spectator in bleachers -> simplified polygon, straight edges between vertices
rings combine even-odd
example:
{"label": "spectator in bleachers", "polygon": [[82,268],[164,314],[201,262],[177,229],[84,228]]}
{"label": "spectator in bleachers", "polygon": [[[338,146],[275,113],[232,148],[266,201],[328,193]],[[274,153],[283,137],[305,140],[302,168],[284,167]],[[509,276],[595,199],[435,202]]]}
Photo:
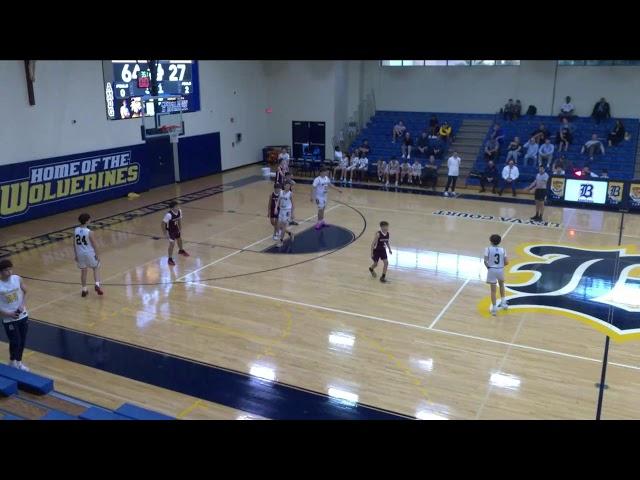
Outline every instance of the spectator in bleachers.
{"label": "spectator in bleachers", "polygon": [[382,183],[388,175],[388,164],[384,159],[380,159],[377,163],[377,173],[378,181]]}
{"label": "spectator in bleachers", "polygon": [[560,108],[560,112],[559,117],[561,121],[565,119],[570,120],[573,118],[575,109],[571,101],[571,97],[567,96],[564,104]]}
{"label": "spectator in bleachers", "polygon": [[579,170],[580,174],[579,176],[576,171],[576,176],[583,178],[587,177],[592,178],[599,178],[598,175],[591,171],[589,166],[587,165],[586,164],[580,172]]}
{"label": "spectator in bleachers", "polygon": [[616,120],[615,126],[608,136],[608,142],[609,148],[619,144],[625,137],[625,128],[620,120]]}
{"label": "spectator in bleachers", "polygon": [[596,152],[598,152],[604,155],[605,151],[604,147],[602,143],[598,138],[597,134],[595,132],[592,136],[591,140],[588,140],[583,146],[581,150],[581,154],[587,154],[592,161]]}
{"label": "spectator in bleachers", "polygon": [[425,165],[424,170],[424,177],[425,181],[424,183],[425,187],[431,186],[433,192],[435,190],[438,176],[437,172],[438,166],[435,162],[435,156],[431,155],[428,161]]}
{"label": "spectator in bleachers", "polygon": [[394,177],[395,181],[395,185],[397,188],[400,172],[400,164],[398,160],[393,156],[390,162],[389,166],[386,184],[386,186],[389,186],[390,177]]}
{"label": "spectator in bleachers", "polygon": [[560,175],[564,176],[565,174],[565,172],[561,165],[562,164],[556,163],[553,169],[553,175]]}
{"label": "spectator in bleachers", "polygon": [[434,138],[430,139],[430,145],[428,153],[429,155],[433,155],[435,158],[440,159],[442,158],[443,151],[443,147],[440,139],[436,137],[437,138]]}
{"label": "spectator in bleachers", "polygon": [[484,156],[485,160],[493,160],[497,158],[499,154],[500,147],[498,142],[494,139],[489,139],[485,144],[484,152]]}
{"label": "spectator in bleachers", "polygon": [[609,178],[608,169],[603,169],[599,178]]}
{"label": "spectator in bleachers", "polygon": [[513,160],[509,160],[508,164],[503,169],[502,174],[503,182],[502,187],[499,193],[500,197],[502,195],[506,187],[509,186],[511,187],[513,196],[516,197],[516,182],[519,176],[519,171]]}
{"label": "spectator in bleachers", "polygon": [[425,130],[424,132],[422,132],[421,136],[418,140],[417,144],[417,148],[420,154],[425,156],[425,159],[428,155],[428,152],[430,144],[429,143],[429,139]]}
{"label": "spectator in bleachers", "polygon": [[545,165],[546,163],[546,168],[549,169],[552,161],[555,148],[550,139],[546,138],[545,143],[539,147],[539,165]]}
{"label": "spectator in bleachers", "polygon": [[539,149],[538,143],[534,137],[531,137],[529,141],[524,144],[525,153],[523,161],[523,166],[527,166],[530,159],[534,165],[537,161]]}
{"label": "spectator in bleachers", "polygon": [[414,162],[411,166],[411,176],[409,182],[413,184],[420,185],[421,183],[422,169],[422,165],[417,158],[416,159],[415,157]]}
{"label": "spectator in bleachers", "polygon": [[611,117],[610,110],[610,105],[606,101],[604,97],[595,104],[591,117],[599,124],[603,120],[609,119]]}
{"label": "spectator in bleachers", "polygon": [[402,153],[402,157],[405,158],[410,159],[411,152],[413,148],[414,142],[409,132],[405,132],[404,138],[401,147]]}
{"label": "spectator in bleachers", "polygon": [[513,101],[513,99],[508,99],[508,101],[505,105],[502,110],[503,118],[506,121],[511,121],[514,119],[514,115],[515,105]]}
{"label": "spectator in bleachers", "polygon": [[406,130],[406,125],[405,127],[403,123],[404,122],[400,121],[393,127],[393,143],[395,143],[396,138],[399,138],[403,136]]}
{"label": "spectator in bleachers", "polygon": [[516,120],[520,118],[522,114],[522,105],[520,100],[518,98],[515,103],[514,110],[514,119]]}
{"label": "spectator in bleachers", "polygon": [[333,174],[334,181],[338,181],[337,173],[340,172],[340,177],[339,181],[344,182],[346,181],[346,176],[347,170],[350,165],[350,157],[348,152],[340,157],[340,159],[337,165],[334,169]]}
{"label": "spectator in bleachers", "polygon": [[510,143],[508,147],[507,155],[506,160],[508,163],[508,160],[513,159],[515,164],[517,164],[520,155],[522,151],[522,146],[519,137],[516,136]]}
{"label": "spectator in bleachers", "polygon": [[437,132],[438,132],[440,127],[439,122],[436,115],[435,114],[431,116],[428,126],[429,126],[428,132],[429,130],[429,135],[432,135],[437,136]]}
{"label": "spectator in bleachers", "polygon": [[439,136],[442,141],[447,142],[452,139],[452,127],[445,120],[441,126],[439,130]]}
{"label": "spectator in bleachers", "polygon": [[558,147],[558,152],[561,152],[562,150],[567,151],[569,146],[573,141],[573,134],[575,130],[575,126],[569,122],[566,118],[562,118],[562,123],[556,136],[556,144]]}
{"label": "spectator in bleachers", "polygon": [[289,171],[289,167],[290,157],[287,147],[282,147],[281,152],[278,156],[278,162],[280,166],[282,169],[283,174]]}
{"label": "spectator in bleachers", "polygon": [[540,143],[547,139],[550,135],[549,131],[544,124],[541,123],[538,128],[531,133],[531,136],[535,139],[536,143]]}
{"label": "spectator in bleachers", "polygon": [[405,183],[409,183],[411,178],[411,166],[409,162],[408,162],[406,158],[401,164],[400,182],[401,184]]}
{"label": "spectator in bleachers", "polygon": [[343,154],[340,148],[340,146],[336,146],[334,150],[334,163],[338,164],[338,166],[341,162],[343,158]]}
{"label": "spectator in bleachers", "polygon": [[485,192],[487,183],[492,185],[492,193],[495,194],[498,186],[498,179],[499,177],[497,168],[493,161],[494,160],[489,160],[482,175],[480,179],[480,183],[481,187],[480,193]]}
{"label": "spectator in bleachers", "polygon": [[505,135],[500,125],[496,123],[493,128],[493,131],[490,138],[496,140],[499,144],[501,146],[504,140]]}
{"label": "spectator in bleachers", "polygon": [[368,140],[366,139],[364,139],[362,144],[359,148],[364,154],[367,158],[370,154],[371,156],[371,151]]}
{"label": "spectator in bleachers", "polygon": [[446,186],[444,192],[444,196],[449,196],[449,189],[451,186],[451,196],[456,196],[455,190],[457,179],[459,175],[459,168],[461,163],[461,159],[458,155],[458,153],[454,151],[451,157],[450,156],[447,162],[448,170],[448,177]]}

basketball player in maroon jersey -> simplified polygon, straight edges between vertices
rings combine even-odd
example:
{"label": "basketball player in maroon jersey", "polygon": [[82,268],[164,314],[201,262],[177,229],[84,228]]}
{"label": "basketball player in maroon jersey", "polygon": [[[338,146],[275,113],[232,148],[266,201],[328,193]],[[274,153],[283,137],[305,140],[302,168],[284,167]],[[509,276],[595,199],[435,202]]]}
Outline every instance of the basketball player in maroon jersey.
{"label": "basketball player in maroon jersey", "polygon": [[386,250],[388,249],[390,255],[392,252],[389,241],[389,233],[388,231],[389,223],[383,220],[380,224],[380,230],[375,233],[371,248],[371,256],[373,263],[369,268],[370,273],[374,278],[377,276],[375,270],[379,260],[383,260],[383,272],[380,278],[380,282],[387,283],[386,276],[388,265],[387,253]]}
{"label": "basketball player in maroon jersey", "polygon": [[274,186],[274,191],[270,194],[268,206],[268,215],[267,215],[270,220],[270,222],[274,229],[273,240],[279,240],[278,217],[278,199],[280,194],[281,188],[280,184],[276,183]]}
{"label": "basketball player in maroon jersey", "polygon": [[191,256],[183,249],[183,245],[181,237],[181,224],[182,214],[181,209],[177,208],[178,203],[175,201],[171,201],[169,205],[170,209],[164,217],[161,226],[163,233],[169,240],[168,255],[168,264],[172,266],[176,264],[175,263],[172,257],[174,246],[176,239],[179,247],[178,253],[186,257]]}

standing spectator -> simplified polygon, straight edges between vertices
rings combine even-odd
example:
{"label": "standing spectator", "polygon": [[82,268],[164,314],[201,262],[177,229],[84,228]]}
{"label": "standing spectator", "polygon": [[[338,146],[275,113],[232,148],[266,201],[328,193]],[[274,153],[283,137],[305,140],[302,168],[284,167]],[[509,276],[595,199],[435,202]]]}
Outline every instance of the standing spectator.
{"label": "standing spectator", "polygon": [[286,147],[281,148],[281,152],[278,156],[278,161],[280,166],[282,167],[283,173],[285,173],[289,171],[289,166],[290,156],[288,152],[288,148]]}
{"label": "standing spectator", "polygon": [[371,151],[368,140],[366,139],[364,139],[362,144],[359,148],[362,153],[363,153],[365,157],[368,157],[371,153]]}
{"label": "standing spectator", "polygon": [[410,159],[410,157],[413,146],[414,143],[410,133],[406,132],[404,136],[403,142],[401,146],[402,153],[402,157],[408,159]]}
{"label": "standing spectator", "polygon": [[537,143],[544,142],[550,135],[550,134],[548,130],[545,125],[541,123],[538,128],[531,133],[531,135],[535,140]]}
{"label": "standing spectator", "polygon": [[614,145],[618,145],[625,137],[625,128],[620,120],[616,120],[613,130],[609,133],[608,138],[608,143],[609,147],[613,147]]}
{"label": "standing spectator", "polygon": [[439,130],[439,136],[442,141],[447,142],[452,138],[452,127],[445,121],[442,125]]}
{"label": "standing spectator", "polygon": [[591,140],[588,140],[583,146],[581,150],[581,154],[585,154],[589,155],[590,160],[593,160],[595,153],[599,152],[604,155],[605,151],[604,147],[602,143],[598,138],[597,134],[595,132],[592,136]]}
{"label": "standing spectator", "polygon": [[425,180],[424,184],[426,188],[427,187],[431,186],[432,191],[435,191],[436,186],[437,182],[438,176],[437,172],[438,166],[435,162],[435,158],[432,154],[425,166],[424,171],[424,176]]}
{"label": "standing spectator", "polygon": [[0,260],[0,316],[9,342],[10,362],[9,366],[28,372],[29,370],[22,362],[23,351],[24,351],[28,329],[28,314],[25,304],[25,297],[27,292],[21,279],[18,275],[14,275],[12,270],[13,264],[9,259]]}
{"label": "standing spectator", "polygon": [[458,155],[458,153],[454,151],[451,157],[450,156],[447,162],[448,168],[448,177],[446,186],[444,192],[444,196],[449,196],[448,190],[451,186],[451,196],[456,196],[455,190],[457,179],[459,175],[459,170],[461,159]]}
{"label": "standing spectator", "polygon": [[510,143],[508,147],[507,155],[506,159],[507,163],[510,159],[513,159],[515,164],[517,164],[520,155],[522,151],[522,146],[520,143],[520,139],[516,136]]}
{"label": "standing spectator", "polygon": [[568,147],[573,141],[573,134],[575,130],[575,126],[569,123],[567,119],[563,117],[562,123],[558,132],[556,136],[556,144],[558,147],[558,152],[560,152],[564,149],[565,153],[568,149]]}
{"label": "standing spectator", "polygon": [[544,165],[546,162],[546,168],[550,168],[553,157],[553,155],[555,148],[553,144],[551,143],[550,139],[546,139],[544,144],[539,147],[539,161],[540,165]]}
{"label": "standing spectator", "polygon": [[598,125],[602,120],[609,119],[611,117],[610,110],[610,105],[606,101],[603,96],[595,105],[591,116],[592,116]]}
{"label": "standing spectator", "polygon": [[503,114],[503,119],[506,121],[511,121],[514,119],[514,115],[515,105],[513,101],[513,99],[508,99],[508,101],[503,108],[502,112]]}
{"label": "standing spectator", "polygon": [[485,188],[487,184],[492,184],[492,193],[495,194],[498,186],[498,179],[499,177],[497,168],[493,161],[489,160],[482,175],[480,179],[481,188],[480,193],[485,192]]}
{"label": "standing spectator", "polygon": [[514,109],[513,112],[513,118],[516,120],[520,118],[522,114],[522,105],[520,100],[518,98],[515,103]]}
{"label": "standing spectator", "polygon": [[401,120],[393,127],[393,138],[392,142],[395,143],[397,137],[398,138],[399,138],[403,136],[406,130],[406,128]]}
{"label": "standing spectator", "polygon": [[491,139],[495,140],[500,144],[498,145],[502,145],[505,136],[503,131],[500,125],[496,123],[493,128],[493,133],[492,131]]}
{"label": "standing spectator", "polygon": [[560,112],[559,116],[560,120],[566,119],[570,120],[573,118],[575,109],[572,103],[571,102],[571,97],[567,96],[565,100],[565,102],[560,108]]}
{"label": "standing spectator", "polygon": [[525,153],[523,161],[523,166],[527,167],[529,159],[533,161],[534,165],[538,158],[539,146],[537,142],[533,136],[529,141],[524,144]]}
{"label": "standing spectator", "polygon": [[429,148],[429,139],[425,130],[423,133],[422,131],[421,137],[418,139],[417,146],[419,153],[425,156],[425,158],[427,157]]}
{"label": "standing spectator", "polygon": [[429,124],[428,123],[429,129],[428,128],[429,133],[429,136],[437,136],[440,127],[439,122],[436,115],[435,114],[430,117]]}
{"label": "standing spectator", "polygon": [[484,152],[484,156],[485,160],[493,160],[498,158],[499,152],[499,143],[494,139],[489,139],[485,144]]}
{"label": "standing spectator", "polygon": [[514,164],[513,160],[509,160],[508,164],[503,169],[502,174],[503,180],[503,184],[499,194],[501,196],[505,190],[506,186],[510,186],[514,197],[516,196],[516,182],[519,176],[519,172],[518,167]]}
{"label": "standing spectator", "polygon": [[539,171],[534,180],[528,188],[528,191],[535,189],[535,194],[536,214],[530,219],[536,221],[543,221],[544,203],[547,192],[547,187],[549,179],[549,175],[545,171],[545,167],[541,164],[539,167]]}

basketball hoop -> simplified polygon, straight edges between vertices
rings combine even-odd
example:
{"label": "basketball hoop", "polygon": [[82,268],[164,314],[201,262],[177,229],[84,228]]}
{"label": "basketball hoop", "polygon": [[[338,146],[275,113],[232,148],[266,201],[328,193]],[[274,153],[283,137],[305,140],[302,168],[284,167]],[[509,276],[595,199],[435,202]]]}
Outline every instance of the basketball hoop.
{"label": "basketball hoop", "polygon": [[178,143],[178,139],[180,132],[180,126],[178,125],[165,125],[160,128],[160,130],[164,133],[169,133],[170,143]]}

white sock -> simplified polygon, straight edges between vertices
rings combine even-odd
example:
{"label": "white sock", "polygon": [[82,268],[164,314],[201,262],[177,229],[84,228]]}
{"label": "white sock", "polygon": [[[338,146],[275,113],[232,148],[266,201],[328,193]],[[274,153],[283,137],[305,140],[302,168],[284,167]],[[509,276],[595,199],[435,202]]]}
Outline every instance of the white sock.
{"label": "white sock", "polygon": [[100,287],[100,282],[95,282],[95,285],[98,287]]}
{"label": "white sock", "polygon": [[88,291],[88,288],[85,286],[83,286],[82,289],[82,291]]}

